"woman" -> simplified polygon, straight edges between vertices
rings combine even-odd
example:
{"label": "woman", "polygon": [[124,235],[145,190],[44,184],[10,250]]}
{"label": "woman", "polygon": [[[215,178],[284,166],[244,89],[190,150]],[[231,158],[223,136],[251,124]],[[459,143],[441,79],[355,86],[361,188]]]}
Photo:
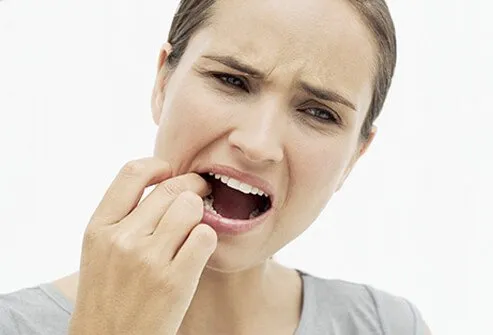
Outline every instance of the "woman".
{"label": "woman", "polygon": [[[182,0],[172,24],[168,40],[161,50],[152,101],[153,120],[158,127],[154,157],[130,162],[118,173],[85,229],[80,272],[53,282],[7,294],[0,299],[0,329],[2,334],[299,334],[430,334],[417,309],[406,300],[361,284],[318,278],[295,269],[284,268],[270,257],[309,227],[330,199],[341,187],[357,161],[370,145],[376,133],[373,123],[382,108],[394,71],[396,54],[393,23],[383,0],[312,0],[298,1]],[[141,200],[144,188],[157,185],[148,196]]]}

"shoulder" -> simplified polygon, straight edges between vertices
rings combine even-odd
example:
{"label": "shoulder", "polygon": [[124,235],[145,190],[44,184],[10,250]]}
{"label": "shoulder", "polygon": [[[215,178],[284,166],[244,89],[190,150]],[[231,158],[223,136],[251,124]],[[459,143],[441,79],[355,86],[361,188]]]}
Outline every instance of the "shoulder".
{"label": "shoulder", "polygon": [[368,285],[360,284],[366,288],[373,301],[375,309],[379,315],[383,329],[387,331],[388,334],[401,334],[424,335],[430,335],[427,327],[418,308],[410,301],[403,297],[391,294]]}
{"label": "shoulder", "polygon": [[30,306],[32,302],[31,299],[32,298],[31,289],[23,289],[21,290],[0,295],[0,335],[6,335],[23,334],[19,328],[19,325],[25,317],[26,306]]}
{"label": "shoulder", "polygon": [[19,334],[26,335],[32,335],[43,334],[48,332],[54,335],[59,334],[63,334],[68,325],[70,313],[66,310],[44,289],[43,285],[34,287],[26,288],[13,292],[4,294],[0,294],[0,335],[15,335]]}
{"label": "shoulder", "polygon": [[5,335],[19,335],[21,334],[14,320],[14,318],[12,314],[12,310],[6,305],[5,305],[2,300],[0,295],[0,334]]}
{"label": "shoulder", "polygon": [[430,335],[427,327],[415,305],[407,299],[370,286],[365,284],[351,282],[338,279],[326,279],[306,274],[313,290],[312,295],[316,301],[316,305],[319,310],[343,320],[362,329],[367,329],[375,334],[390,335],[396,334],[403,335]]}

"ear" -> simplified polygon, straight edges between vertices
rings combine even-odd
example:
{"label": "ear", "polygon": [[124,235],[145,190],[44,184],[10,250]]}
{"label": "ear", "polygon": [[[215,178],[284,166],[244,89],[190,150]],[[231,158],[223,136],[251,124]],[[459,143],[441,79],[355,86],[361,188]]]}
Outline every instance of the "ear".
{"label": "ear", "polygon": [[166,86],[169,75],[169,71],[166,65],[166,61],[170,53],[171,53],[172,47],[169,43],[164,43],[160,50],[158,62],[157,67],[157,73],[153,90],[151,100],[151,107],[152,111],[153,119],[156,125],[159,125],[159,122],[164,101],[165,91]]}
{"label": "ear", "polygon": [[371,130],[370,133],[368,140],[363,143],[358,144],[358,149],[356,153],[354,154],[343,175],[335,192],[338,192],[346,180],[359,158],[364,155],[373,141],[376,135],[377,131],[377,126],[373,125]]}

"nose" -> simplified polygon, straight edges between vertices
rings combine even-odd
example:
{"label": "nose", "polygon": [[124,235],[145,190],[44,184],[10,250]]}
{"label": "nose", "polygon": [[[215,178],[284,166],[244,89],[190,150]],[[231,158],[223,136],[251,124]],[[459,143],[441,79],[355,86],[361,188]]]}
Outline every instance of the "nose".
{"label": "nose", "polygon": [[241,153],[244,159],[251,163],[261,164],[270,163],[278,163],[284,159],[283,136],[285,125],[285,116],[280,111],[282,107],[277,106],[271,102],[270,104],[263,104],[263,106],[256,106],[255,111],[249,110],[244,117],[240,118],[237,125],[231,133],[228,138],[230,144],[233,148]]}

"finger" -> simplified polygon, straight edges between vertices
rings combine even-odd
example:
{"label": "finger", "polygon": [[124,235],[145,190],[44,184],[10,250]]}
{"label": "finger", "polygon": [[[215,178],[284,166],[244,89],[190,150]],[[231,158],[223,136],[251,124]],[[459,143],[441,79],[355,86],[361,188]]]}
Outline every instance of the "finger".
{"label": "finger", "polygon": [[171,176],[171,169],[170,164],[154,157],[151,157],[128,162],[120,171],[106,192],[91,219],[91,224],[100,225],[106,225],[116,223],[123,219],[138,203],[146,187],[160,182]]}
{"label": "finger", "polygon": [[203,216],[203,202],[200,196],[190,191],[185,191],[179,195],[162,217],[155,229],[154,233],[150,236],[153,241],[152,244],[156,246],[158,252],[162,257],[168,261],[172,259],[186,239],[190,232],[201,220]]}
{"label": "finger", "polygon": [[160,221],[175,200],[184,192],[190,192],[200,199],[200,208],[204,207],[201,198],[207,196],[211,191],[211,187],[202,177],[195,173],[189,173],[168,179],[160,183],[121,223],[121,227],[133,233],[137,233],[140,235],[149,235],[154,232]]}
{"label": "finger", "polygon": [[201,223],[193,228],[188,237],[173,260],[171,264],[173,268],[173,273],[178,273],[183,275],[183,278],[190,280],[195,284],[197,284],[204,269],[209,259],[214,252],[217,246],[217,235],[213,228],[212,228],[206,224]]}

